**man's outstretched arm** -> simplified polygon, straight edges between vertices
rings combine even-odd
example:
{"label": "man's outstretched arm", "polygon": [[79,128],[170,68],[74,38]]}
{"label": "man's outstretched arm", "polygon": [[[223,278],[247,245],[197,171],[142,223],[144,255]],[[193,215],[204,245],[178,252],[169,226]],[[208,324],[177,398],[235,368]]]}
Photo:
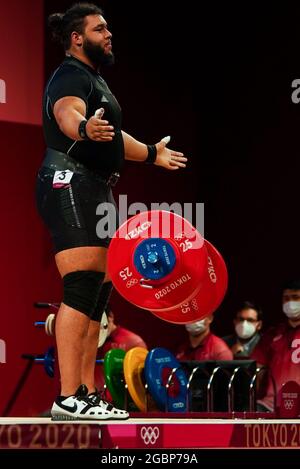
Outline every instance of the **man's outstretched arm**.
{"label": "man's outstretched arm", "polygon": [[[170,139],[166,137],[159,142],[155,144],[156,152],[156,158],[154,164],[165,168],[170,170],[174,170],[186,167],[186,163],[187,159],[183,153],[172,150],[166,147],[169,140]],[[138,162],[145,162],[148,156],[148,146],[142,143],[135,139],[130,135],[123,131],[122,132],[125,150],[125,159]]]}

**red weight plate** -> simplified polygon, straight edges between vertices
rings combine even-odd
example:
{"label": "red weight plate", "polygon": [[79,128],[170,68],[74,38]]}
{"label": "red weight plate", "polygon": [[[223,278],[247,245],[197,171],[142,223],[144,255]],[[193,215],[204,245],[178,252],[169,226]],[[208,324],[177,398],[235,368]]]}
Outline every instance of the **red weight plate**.
{"label": "red weight plate", "polygon": [[[204,244],[204,240],[195,228],[185,219],[171,212],[157,210],[149,212],[143,212],[127,220],[116,232],[110,244],[108,252],[108,269],[113,283],[118,292],[130,302],[141,308],[156,311],[164,311],[171,310],[194,297],[202,284],[202,277],[206,277],[207,267],[207,250]],[[134,265],[134,254],[139,243],[150,238],[160,238],[165,240],[171,245],[175,252],[176,260],[175,266],[169,274],[158,280],[145,280]]]}
{"label": "red weight plate", "polygon": [[206,275],[202,278],[199,291],[195,295],[193,299],[170,311],[152,311],[154,315],[166,321],[178,324],[185,324],[197,321],[212,314],[218,307],[221,303],[225,295],[227,289],[228,279],[227,269],[224,261],[221,255],[211,243],[205,240],[205,244],[208,254],[208,259]]}

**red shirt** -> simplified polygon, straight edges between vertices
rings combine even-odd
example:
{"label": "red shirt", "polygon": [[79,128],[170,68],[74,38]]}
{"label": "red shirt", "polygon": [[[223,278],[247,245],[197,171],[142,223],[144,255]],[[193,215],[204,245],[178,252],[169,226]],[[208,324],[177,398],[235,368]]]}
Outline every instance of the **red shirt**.
{"label": "red shirt", "polygon": [[178,352],[176,356],[178,360],[197,360],[201,361],[206,360],[233,360],[233,355],[231,351],[227,345],[222,339],[211,333],[209,333],[204,339],[201,344],[194,348],[191,347],[190,342],[185,343],[179,347]]}
{"label": "red shirt", "polygon": [[115,348],[119,348],[127,351],[132,348],[136,347],[140,347],[147,348],[146,344],[141,337],[129,330],[118,325],[115,330],[108,337],[103,345],[100,349],[100,353],[103,358],[108,350]]}
{"label": "red shirt", "polygon": [[[281,387],[286,382],[291,380],[296,381],[300,386],[300,326],[294,328],[289,325],[288,320],[274,327],[272,327],[265,333],[253,352],[251,358],[255,359],[257,363],[267,366],[274,378],[277,389],[278,405],[280,404],[279,399]],[[271,410],[273,410],[273,402],[274,392],[270,376],[267,385],[267,389],[265,397],[260,402]]]}

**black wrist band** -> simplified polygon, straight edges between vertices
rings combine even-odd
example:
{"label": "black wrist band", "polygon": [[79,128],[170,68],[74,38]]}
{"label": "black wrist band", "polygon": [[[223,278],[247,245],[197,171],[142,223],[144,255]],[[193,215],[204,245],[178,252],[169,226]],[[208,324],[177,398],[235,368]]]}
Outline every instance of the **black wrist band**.
{"label": "black wrist band", "polygon": [[155,145],[147,145],[148,154],[146,159],[145,162],[145,163],[150,164],[154,164],[156,160],[157,154],[157,149]]}
{"label": "black wrist band", "polygon": [[78,129],[78,133],[81,138],[85,140],[88,140],[89,138],[86,132],[86,130],[87,120],[82,120],[79,125]]}

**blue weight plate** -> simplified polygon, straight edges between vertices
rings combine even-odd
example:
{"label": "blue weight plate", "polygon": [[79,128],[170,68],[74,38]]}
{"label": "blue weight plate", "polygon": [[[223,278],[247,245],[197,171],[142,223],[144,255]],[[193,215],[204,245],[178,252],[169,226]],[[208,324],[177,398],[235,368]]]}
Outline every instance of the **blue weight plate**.
{"label": "blue weight plate", "polygon": [[54,377],[54,368],[55,350],[53,346],[48,348],[46,352],[44,358],[44,368],[48,376],[52,378]]}
{"label": "blue weight plate", "polygon": [[171,381],[168,393],[165,386],[171,373],[172,369],[177,368],[181,365],[171,352],[163,348],[155,348],[149,352],[146,358],[144,372],[149,391],[160,410],[167,410],[171,412],[186,412],[187,377],[184,370],[180,368],[175,372]]}

